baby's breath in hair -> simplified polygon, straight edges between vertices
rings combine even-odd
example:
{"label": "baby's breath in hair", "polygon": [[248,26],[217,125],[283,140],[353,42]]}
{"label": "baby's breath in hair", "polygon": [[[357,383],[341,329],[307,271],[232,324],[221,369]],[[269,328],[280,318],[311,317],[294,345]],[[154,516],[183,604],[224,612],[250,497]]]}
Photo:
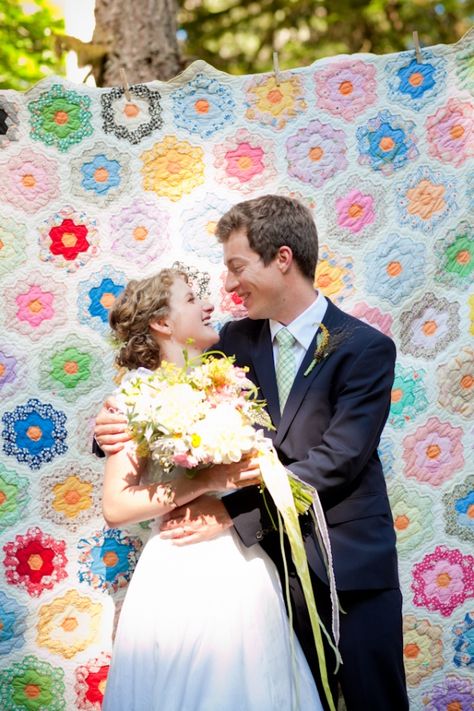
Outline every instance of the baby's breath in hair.
{"label": "baby's breath in hair", "polygon": [[175,261],[171,267],[184,274],[189,284],[198,298],[201,299],[209,297],[209,290],[210,276],[208,272],[201,272],[196,267],[187,265],[179,261]]}

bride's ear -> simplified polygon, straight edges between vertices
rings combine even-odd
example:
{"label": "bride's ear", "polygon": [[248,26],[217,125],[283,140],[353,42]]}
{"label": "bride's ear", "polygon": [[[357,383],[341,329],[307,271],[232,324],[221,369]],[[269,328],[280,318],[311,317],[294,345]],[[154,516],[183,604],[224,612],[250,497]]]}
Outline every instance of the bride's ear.
{"label": "bride's ear", "polygon": [[153,335],[158,337],[162,337],[171,336],[173,331],[171,323],[167,318],[149,322],[149,328]]}

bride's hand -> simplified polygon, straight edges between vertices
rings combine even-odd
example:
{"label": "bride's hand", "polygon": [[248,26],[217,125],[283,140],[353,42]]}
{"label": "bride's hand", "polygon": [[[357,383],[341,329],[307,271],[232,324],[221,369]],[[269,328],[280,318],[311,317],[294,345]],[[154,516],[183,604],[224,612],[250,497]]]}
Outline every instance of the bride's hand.
{"label": "bride's hand", "polygon": [[177,508],[167,514],[161,519],[160,532],[160,538],[172,540],[175,545],[185,545],[215,538],[231,527],[233,523],[221,500],[209,495],[204,495],[193,500],[186,505]]}
{"label": "bride's hand", "polygon": [[253,457],[247,456],[238,462],[227,464],[217,464],[210,467],[204,472],[199,473],[198,476],[204,476],[206,480],[206,487],[208,491],[225,491],[234,490],[253,485],[259,485],[261,482],[261,474],[259,464],[257,457]]}
{"label": "bride's hand", "polygon": [[95,421],[94,438],[101,449],[108,455],[113,454],[123,449],[125,443],[131,439],[129,432],[127,430],[127,418],[118,408],[118,403],[111,395],[106,401],[97,416]]}

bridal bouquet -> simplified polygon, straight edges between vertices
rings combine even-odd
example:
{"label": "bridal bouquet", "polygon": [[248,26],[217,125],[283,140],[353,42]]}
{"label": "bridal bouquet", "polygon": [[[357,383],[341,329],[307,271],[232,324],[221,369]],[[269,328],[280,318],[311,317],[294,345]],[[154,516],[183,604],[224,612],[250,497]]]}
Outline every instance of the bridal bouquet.
{"label": "bridal bouquet", "polygon": [[[235,366],[234,359],[215,353],[207,353],[181,367],[166,362],[155,372],[140,368],[122,382],[121,398],[125,406],[132,438],[138,444],[138,454],[148,456],[159,464],[165,477],[176,465],[185,468],[190,476],[194,476],[206,465],[236,462],[252,452],[268,451],[270,445],[261,428],[272,429],[272,423],[264,408],[265,402],[257,399],[258,388],[245,376],[248,369]],[[291,477],[290,482],[298,513],[306,512],[313,501],[312,488]]]}
{"label": "bridal bouquet", "polygon": [[[247,454],[258,453],[262,482],[262,493],[268,490],[276,507],[282,552],[284,557],[283,530],[288,537],[295,566],[303,587],[318,655],[322,680],[331,711],[336,711],[330,693],[321,634],[322,629],[332,647],[331,638],[320,621],[316,607],[298,515],[309,510],[314,519],[316,530],[325,555],[333,605],[333,635],[336,647],[339,639],[337,599],[328,532],[317,493],[313,488],[297,479],[281,464],[270,440],[264,436],[262,428],[274,429],[265,408],[265,402],[258,399],[258,388],[246,377],[247,369],[235,366],[233,359],[219,352],[208,352],[190,362],[185,351],[185,365],[181,367],[165,362],[155,372],[140,368],[124,378],[121,385],[120,397],[128,419],[128,425],[139,455],[146,456],[159,463],[165,480],[176,465],[185,468],[190,476],[198,476],[201,468],[215,464],[237,462]],[[284,588],[288,595],[288,578]],[[340,659],[335,647],[336,657]]]}

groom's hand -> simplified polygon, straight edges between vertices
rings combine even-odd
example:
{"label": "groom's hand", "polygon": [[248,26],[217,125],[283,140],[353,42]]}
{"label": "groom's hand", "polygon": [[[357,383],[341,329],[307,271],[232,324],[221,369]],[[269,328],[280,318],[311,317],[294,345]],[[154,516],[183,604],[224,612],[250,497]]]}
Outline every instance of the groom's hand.
{"label": "groom's hand", "polygon": [[161,524],[161,539],[171,539],[177,545],[184,545],[212,539],[233,525],[232,521],[226,509],[220,500],[208,495],[204,495],[183,506],[175,509],[163,517]]}

